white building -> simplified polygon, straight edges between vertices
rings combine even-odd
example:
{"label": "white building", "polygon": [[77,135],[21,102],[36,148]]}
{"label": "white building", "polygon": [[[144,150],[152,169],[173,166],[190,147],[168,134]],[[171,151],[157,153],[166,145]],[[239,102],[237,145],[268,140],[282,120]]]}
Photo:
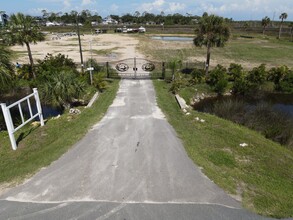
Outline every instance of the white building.
{"label": "white building", "polygon": [[110,17],[112,16],[107,16],[109,17],[104,18],[102,22],[102,24],[119,24],[117,23],[119,22],[114,19]]}

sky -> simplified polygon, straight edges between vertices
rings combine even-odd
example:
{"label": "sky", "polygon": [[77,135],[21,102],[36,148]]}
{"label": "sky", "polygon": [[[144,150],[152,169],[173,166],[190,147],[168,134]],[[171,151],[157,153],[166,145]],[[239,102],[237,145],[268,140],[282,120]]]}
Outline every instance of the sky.
{"label": "sky", "polygon": [[164,15],[178,13],[185,15],[189,14],[201,16],[204,12],[207,12],[235,20],[260,20],[266,16],[270,17],[271,20],[279,20],[279,15],[285,11],[288,15],[287,21],[293,21],[293,0],[210,0],[182,0],[178,1],[174,0],[106,0],[1,0],[0,11],[4,11],[9,15],[13,13],[21,12],[25,14],[34,15],[42,15],[41,11],[45,10],[48,12],[69,12],[73,10],[80,12],[81,11],[87,9],[93,13],[97,13],[103,17],[113,14],[122,16],[127,13],[134,14],[137,10],[141,13],[145,12],[157,14],[164,12]]}

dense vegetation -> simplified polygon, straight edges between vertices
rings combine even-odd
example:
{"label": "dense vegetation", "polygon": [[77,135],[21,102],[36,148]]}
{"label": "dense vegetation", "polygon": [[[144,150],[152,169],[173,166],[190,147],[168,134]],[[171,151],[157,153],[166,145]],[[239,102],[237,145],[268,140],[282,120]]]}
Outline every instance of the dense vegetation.
{"label": "dense vegetation", "polygon": [[[204,69],[194,69],[188,74],[181,73],[187,70],[178,68],[174,79],[171,83],[170,90],[174,93],[179,93],[187,91],[192,91],[189,95],[185,96],[187,103],[198,93],[193,90],[199,86],[203,87],[208,86],[208,94],[214,94],[220,96],[224,94],[232,94],[235,99],[230,99],[223,102],[217,102],[210,108],[205,111],[248,127],[261,132],[264,136],[280,143],[293,150],[293,119],[284,113],[274,109],[270,103],[264,103],[261,97],[268,93],[277,93],[293,94],[293,70],[284,65],[279,67],[267,70],[263,64],[248,71],[244,70],[240,64],[231,63],[228,70],[219,64],[206,75]],[[256,99],[260,100],[258,105],[254,108],[247,108],[243,98],[249,99]],[[174,73],[174,70],[169,71]]]}

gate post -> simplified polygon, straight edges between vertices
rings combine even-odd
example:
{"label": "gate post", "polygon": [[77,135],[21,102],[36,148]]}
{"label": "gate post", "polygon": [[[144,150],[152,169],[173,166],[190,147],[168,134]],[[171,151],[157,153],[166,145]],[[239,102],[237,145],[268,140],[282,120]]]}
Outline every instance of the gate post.
{"label": "gate post", "polygon": [[162,62],[162,79],[165,79],[165,62]]}
{"label": "gate post", "polygon": [[41,126],[44,126],[44,122],[43,117],[41,105],[38,92],[37,88],[33,88],[34,98],[35,96],[36,105],[40,121]]}
{"label": "gate post", "polygon": [[11,116],[9,109],[7,109],[6,104],[7,103],[1,103],[1,106],[5,122],[6,122],[7,129],[9,136],[10,140],[13,150],[16,150],[17,148],[16,141],[14,135],[14,128]]}
{"label": "gate post", "polygon": [[106,66],[107,78],[110,78],[109,73],[109,62],[106,62]]}
{"label": "gate post", "polygon": [[133,70],[134,68],[135,80],[137,75],[136,61],[136,57],[134,57],[134,66]]}

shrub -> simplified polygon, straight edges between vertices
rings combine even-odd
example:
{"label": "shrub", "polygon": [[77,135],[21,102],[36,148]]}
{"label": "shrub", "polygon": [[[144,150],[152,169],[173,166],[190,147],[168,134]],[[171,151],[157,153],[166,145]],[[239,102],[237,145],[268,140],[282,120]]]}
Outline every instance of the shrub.
{"label": "shrub", "polygon": [[219,94],[223,94],[228,85],[228,76],[226,72],[226,68],[220,65],[218,65],[210,72],[207,83],[212,87],[213,91],[217,92]]}
{"label": "shrub", "polygon": [[262,64],[258,67],[253,68],[251,71],[250,70],[246,78],[248,82],[249,88],[251,90],[259,90],[267,78],[267,72],[266,74],[265,64]]}
{"label": "shrub", "polygon": [[205,77],[205,71],[203,69],[199,69],[195,68],[192,72],[191,75],[192,77],[189,82],[191,82],[189,83],[193,85],[195,84],[202,83],[204,81]]}
{"label": "shrub", "polygon": [[291,71],[293,70],[289,71],[282,81],[280,83],[280,90],[284,92],[291,93],[293,93],[293,71]]}
{"label": "shrub", "polygon": [[187,82],[185,78],[184,79],[180,73],[176,73],[176,77],[175,78],[172,82],[172,84],[170,88],[170,90],[173,94],[177,94],[181,88],[187,85]]}
{"label": "shrub", "polygon": [[59,107],[69,108],[74,99],[79,99],[85,90],[86,85],[85,85],[75,73],[71,71],[66,71],[64,70],[60,72],[59,71],[51,72],[51,74],[45,75],[41,79],[38,84],[39,84],[40,97],[44,103]]}
{"label": "shrub", "polygon": [[103,72],[98,72],[100,73],[95,73],[93,76],[93,85],[101,92],[105,90],[107,88],[108,84],[106,80],[105,79],[106,74]]}
{"label": "shrub", "polygon": [[238,79],[240,79],[244,78],[245,74],[245,73],[242,66],[239,64],[231,63],[228,69],[228,73],[227,73],[229,77],[229,80],[234,81]]}
{"label": "shrub", "polygon": [[269,71],[268,80],[274,82],[275,90],[280,91],[281,91],[281,86],[280,84],[289,73],[289,68],[286,66],[284,65],[276,68],[275,67],[273,68]]}
{"label": "shrub", "polygon": [[38,75],[49,74],[50,74],[50,72],[62,71],[63,70],[68,70],[72,71],[77,72],[76,67],[76,65],[73,60],[64,55],[59,53],[58,55],[54,56],[53,55],[48,53],[44,59],[42,60],[38,60],[37,73]]}

